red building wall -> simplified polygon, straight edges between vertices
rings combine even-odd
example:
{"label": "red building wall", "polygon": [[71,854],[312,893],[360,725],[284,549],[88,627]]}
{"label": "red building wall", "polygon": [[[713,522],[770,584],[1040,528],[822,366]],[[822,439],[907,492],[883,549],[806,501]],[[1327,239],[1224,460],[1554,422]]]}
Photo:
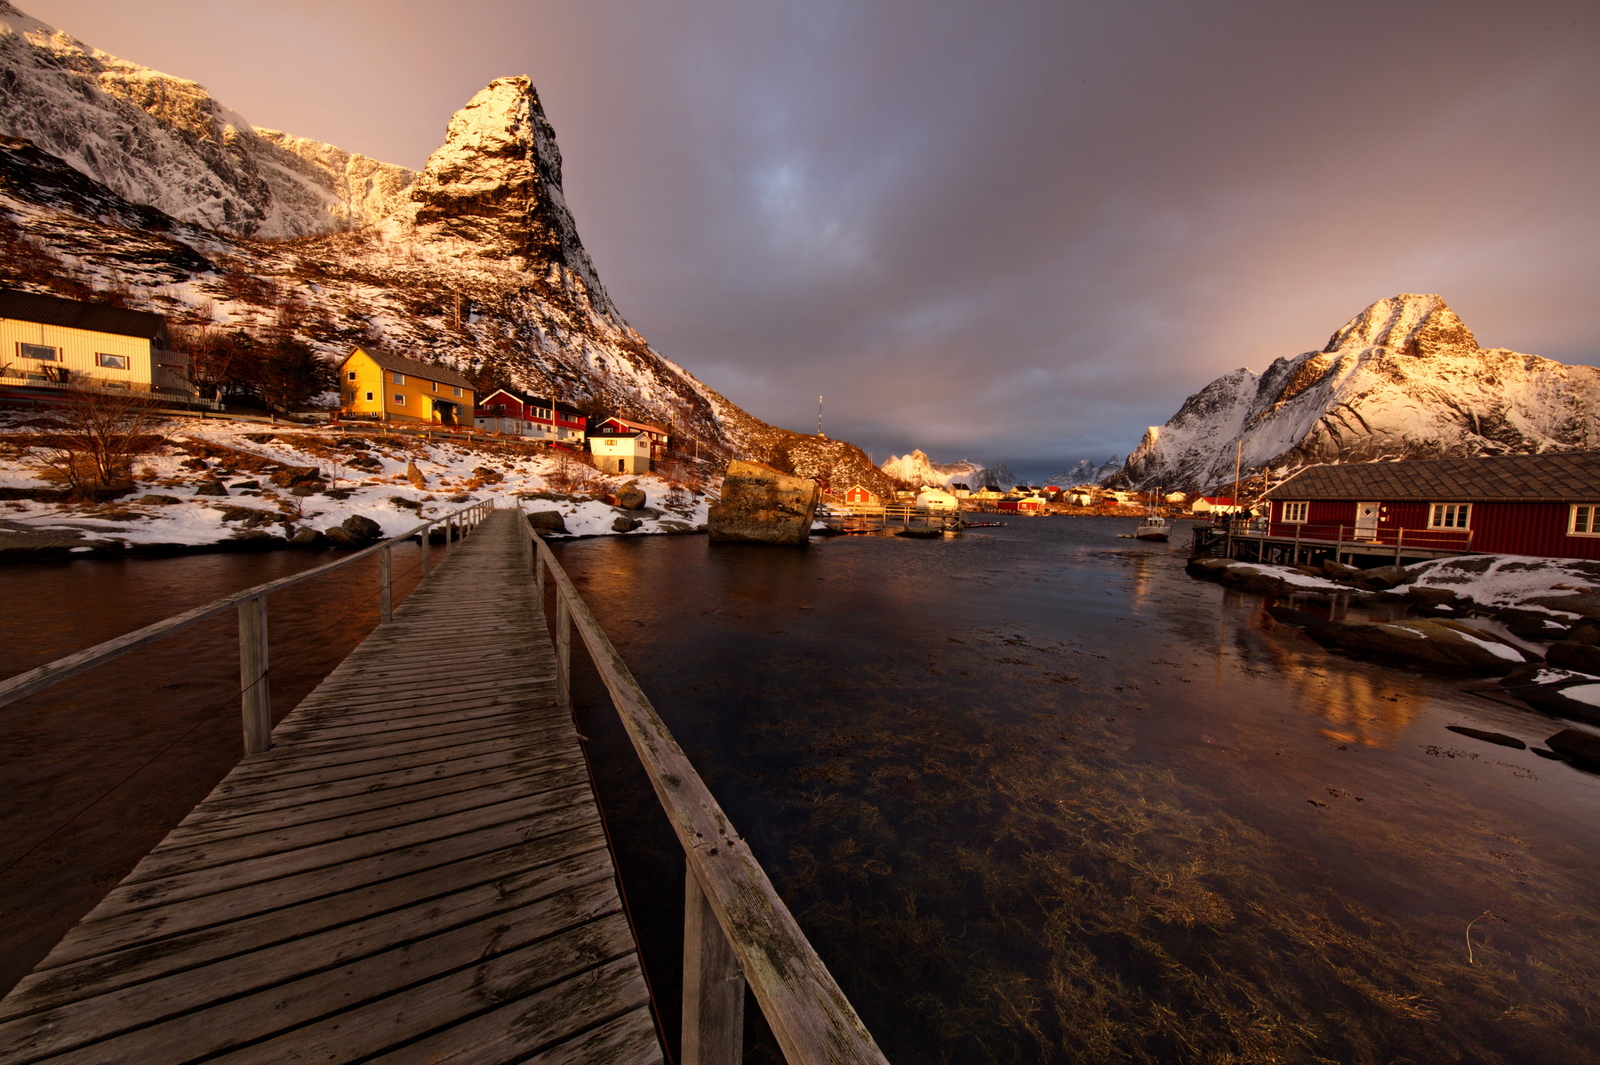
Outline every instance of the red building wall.
{"label": "red building wall", "polygon": [[[1568,536],[1569,506],[1564,503],[1473,503],[1470,519],[1471,539],[1456,530],[1428,528],[1431,503],[1415,501],[1381,502],[1377,540],[1393,546],[1403,533],[1403,543],[1419,547],[1487,553],[1573,558],[1600,559],[1600,537]],[[1352,538],[1356,509],[1355,501],[1310,501],[1307,522],[1298,526],[1301,539],[1334,539],[1341,531],[1344,539]],[[1283,502],[1274,500],[1270,535],[1295,537],[1297,525],[1281,522]]]}

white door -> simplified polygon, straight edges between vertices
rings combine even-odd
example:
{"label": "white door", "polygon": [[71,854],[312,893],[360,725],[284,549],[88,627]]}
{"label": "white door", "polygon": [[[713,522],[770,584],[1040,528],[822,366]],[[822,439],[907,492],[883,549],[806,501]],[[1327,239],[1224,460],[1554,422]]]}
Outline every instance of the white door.
{"label": "white door", "polygon": [[1356,514],[1355,537],[1359,539],[1376,539],[1378,530],[1380,507],[1379,503],[1364,503],[1358,503]]}

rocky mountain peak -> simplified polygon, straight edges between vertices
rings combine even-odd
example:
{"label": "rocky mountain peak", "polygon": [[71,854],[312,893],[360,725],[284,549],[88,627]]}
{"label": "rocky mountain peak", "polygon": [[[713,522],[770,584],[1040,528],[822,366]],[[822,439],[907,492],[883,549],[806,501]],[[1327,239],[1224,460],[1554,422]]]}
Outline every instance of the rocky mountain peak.
{"label": "rocky mountain peak", "polygon": [[1322,353],[1360,350],[1378,347],[1399,355],[1428,356],[1443,354],[1468,354],[1479,350],[1475,336],[1439,295],[1403,293],[1374,303],[1334,333]]}
{"label": "rocky mountain peak", "polygon": [[614,313],[578,236],[562,192],[560,151],[534,87],[526,76],[496,78],[450,119],[444,144],[434,152],[409,194],[415,206],[414,222],[419,243],[446,243],[462,254],[521,265],[532,262],[558,264],[565,272],[553,280],[565,288],[575,281],[600,313]]}

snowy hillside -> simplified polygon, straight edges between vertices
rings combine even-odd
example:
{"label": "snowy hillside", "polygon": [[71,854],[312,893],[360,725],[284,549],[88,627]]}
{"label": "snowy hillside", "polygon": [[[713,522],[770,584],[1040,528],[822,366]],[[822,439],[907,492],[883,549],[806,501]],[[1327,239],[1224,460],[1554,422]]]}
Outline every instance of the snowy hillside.
{"label": "snowy hillside", "polygon": [[268,238],[294,237],[368,223],[390,212],[415,176],[413,172],[309,140],[253,127],[246,119],[216,102],[201,85],[110,56],[20,12],[6,0],[0,0],[0,64],[5,80],[0,100],[0,131],[29,140],[131,202],[154,207],[175,218],[231,233]]}
{"label": "snowy hillside", "polygon": [[1202,490],[1232,480],[1237,444],[1242,441],[1242,467],[1286,471],[1316,463],[1600,448],[1600,371],[1501,349],[1480,349],[1471,331],[1438,295],[1403,294],[1375,303],[1334,333],[1324,349],[1277,360],[1261,375],[1239,368],[1194,393],[1164,426],[1152,427],[1113,480],[1121,485]]}
{"label": "snowy hillside", "polygon": [[420,174],[285,133],[255,129],[196,85],[102,53],[0,2],[0,280],[0,285],[115,301],[164,314],[190,334],[294,335],[331,359],[343,356],[354,343],[377,343],[412,357],[452,365],[486,383],[504,382],[589,409],[620,413],[665,425],[692,456],[718,463],[731,453],[872,480],[881,476],[864,455],[843,441],[824,442],[767,426],[653,350],[614,307],[579,239],[561,188],[561,157],[536,92],[526,77],[498,78],[464,105]]}

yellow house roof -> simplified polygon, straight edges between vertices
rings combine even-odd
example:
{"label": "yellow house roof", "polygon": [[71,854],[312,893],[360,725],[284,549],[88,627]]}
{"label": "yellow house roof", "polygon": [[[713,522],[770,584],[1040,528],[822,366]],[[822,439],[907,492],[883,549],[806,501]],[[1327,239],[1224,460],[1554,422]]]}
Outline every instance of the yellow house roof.
{"label": "yellow house roof", "polygon": [[425,363],[366,345],[357,345],[343,361],[341,366],[358,352],[365,354],[384,370],[452,386],[476,390],[475,386],[457,370],[444,366]]}

